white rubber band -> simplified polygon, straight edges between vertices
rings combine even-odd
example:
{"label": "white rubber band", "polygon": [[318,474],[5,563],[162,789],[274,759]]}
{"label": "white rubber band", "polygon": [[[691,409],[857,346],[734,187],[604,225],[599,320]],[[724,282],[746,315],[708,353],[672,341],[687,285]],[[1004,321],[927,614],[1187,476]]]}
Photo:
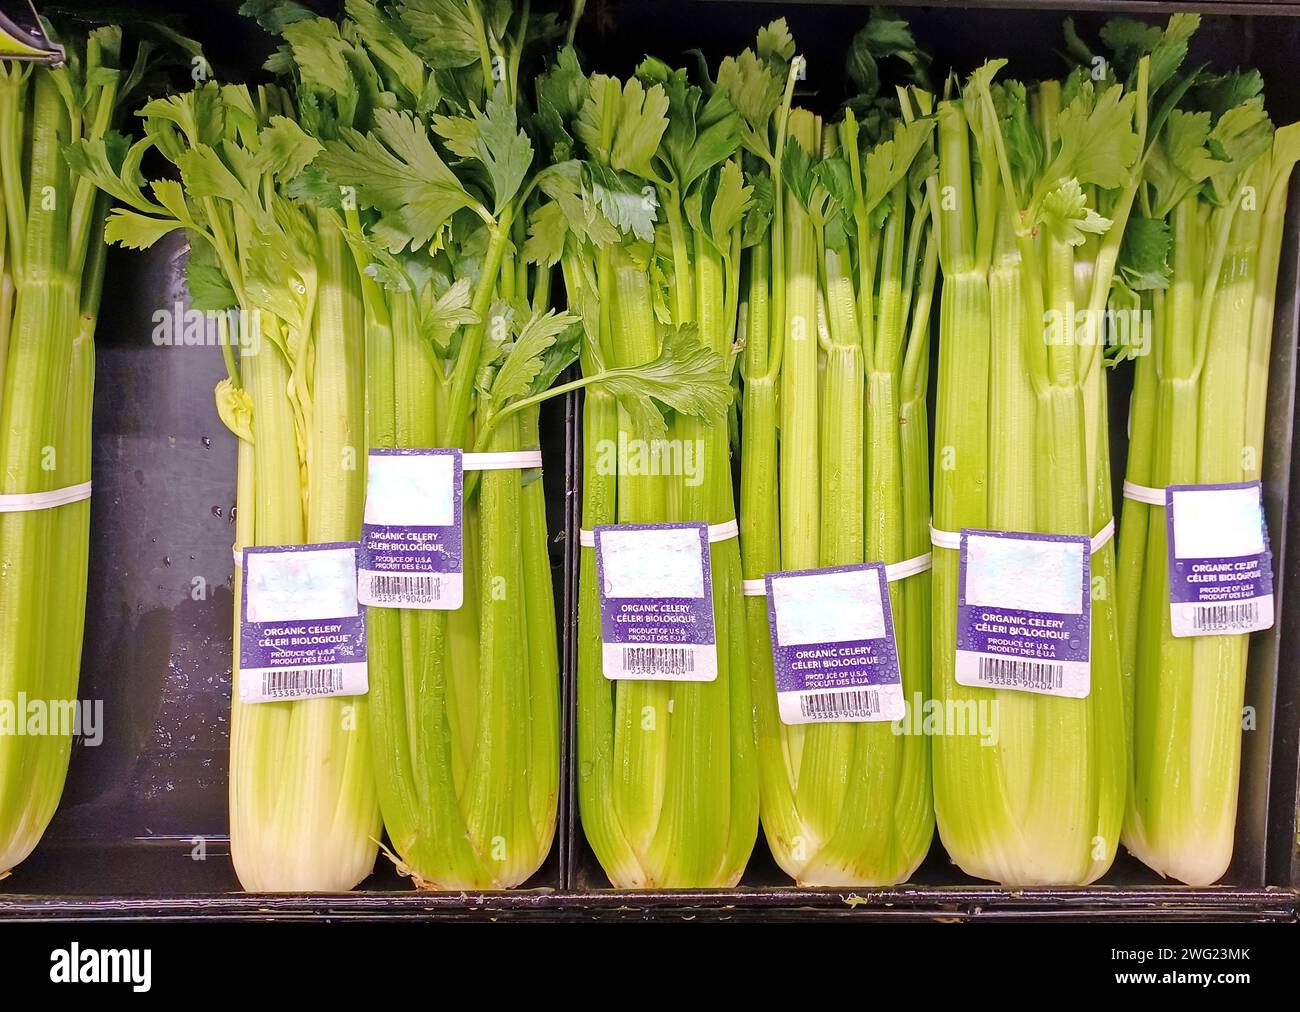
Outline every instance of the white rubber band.
{"label": "white rubber band", "polygon": [[[931,542],[936,547],[956,550],[960,548],[960,534],[936,529],[931,524],[930,529]],[[1091,537],[1090,554],[1094,554],[1110,541],[1114,533],[1114,520],[1110,519],[1099,533]]]}
{"label": "white rubber band", "polygon": [[1156,506],[1166,506],[1166,489],[1150,487],[1125,480],[1123,484],[1123,498]]}
{"label": "white rubber band", "polygon": [[892,564],[886,564],[885,571],[887,582],[895,582],[923,572],[928,571],[932,568],[932,553],[928,552],[921,555]]}
{"label": "white rubber band", "polygon": [[474,453],[462,453],[462,468],[466,471],[479,471],[540,468],[543,462],[540,449],[532,450]]}
{"label": "white rubber band", "polygon": [[938,530],[931,524],[929,528],[931,542],[934,547],[955,550],[960,549],[960,534]]}
{"label": "white rubber band", "polygon": [[45,492],[21,494],[0,495],[0,513],[31,512],[54,508],[88,499],[91,495],[91,481]]}
{"label": "white rubber band", "polygon": [[[928,553],[885,566],[886,581],[892,583],[932,569],[932,553]],[[744,580],[742,586],[743,596],[760,597],[766,596],[766,579]]]}
{"label": "white rubber band", "polygon": [[236,567],[242,567],[243,557],[243,549],[236,547],[232,547],[233,556]]}
{"label": "white rubber band", "polygon": [[[739,536],[738,524],[734,519],[721,524],[709,525],[707,533],[709,543],[722,542]],[[595,548],[595,532],[591,530],[580,529],[580,546]]]}

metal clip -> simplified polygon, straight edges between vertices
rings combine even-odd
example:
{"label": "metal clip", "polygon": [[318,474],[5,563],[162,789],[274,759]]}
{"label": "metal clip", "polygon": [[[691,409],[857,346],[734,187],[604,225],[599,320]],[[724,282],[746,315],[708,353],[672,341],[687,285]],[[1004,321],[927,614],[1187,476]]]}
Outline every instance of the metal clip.
{"label": "metal clip", "polygon": [[27,5],[30,15],[30,23],[19,23],[0,10],[0,60],[11,60],[41,63],[51,67],[60,67],[66,62],[66,52],[64,47],[50,38],[32,0],[28,0]]}

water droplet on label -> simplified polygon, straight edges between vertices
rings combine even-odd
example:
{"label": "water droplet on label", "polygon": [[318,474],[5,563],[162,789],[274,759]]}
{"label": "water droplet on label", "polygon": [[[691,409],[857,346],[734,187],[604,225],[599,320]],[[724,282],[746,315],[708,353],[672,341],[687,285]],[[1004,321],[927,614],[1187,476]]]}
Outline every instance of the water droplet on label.
{"label": "water droplet on label", "polygon": [[204,436],[201,437],[203,446],[206,448],[210,448],[212,445],[212,441],[210,437]]}
{"label": "water droplet on label", "polygon": [[211,508],[211,512],[213,516],[219,518],[223,516],[223,511],[221,505],[215,505]]}

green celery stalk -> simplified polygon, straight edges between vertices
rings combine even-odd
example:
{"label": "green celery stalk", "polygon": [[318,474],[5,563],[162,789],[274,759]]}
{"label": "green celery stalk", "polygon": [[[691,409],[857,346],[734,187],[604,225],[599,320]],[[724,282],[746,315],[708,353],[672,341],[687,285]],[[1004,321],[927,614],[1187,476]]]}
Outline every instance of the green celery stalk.
{"label": "green celery stalk", "polygon": [[[108,207],[93,181],[70,173],[61,149],[70,142],[102,142],[117,118],[122,78],[120,67],[121,33],[117,28],[101,28],[82,38],[66,39],[70,60],[57,68],[0,63],[0,264],[3,270],[0,318],[0,495],[43,492],[89,481],[94,370],[94,334],[104,270],[102,223]],[[85,500],[51,509],[0,514],[0,702],[23,722],[28,718],[19,696],[48,708],[46,734],[0,734],[0,877],[26,858],[37,845],[58,804],[67,772],[72,727],[62,721],[76,704],[84,624],[90,503]]]}

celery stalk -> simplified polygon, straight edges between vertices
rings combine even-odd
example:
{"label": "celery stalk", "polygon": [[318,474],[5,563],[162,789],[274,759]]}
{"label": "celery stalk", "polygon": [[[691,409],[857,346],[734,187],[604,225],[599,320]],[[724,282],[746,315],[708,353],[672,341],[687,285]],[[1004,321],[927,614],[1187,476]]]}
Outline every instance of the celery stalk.
{"label": "celery stalk", "polygon": [[[695,152],[682,139],[693,135],[701,91],[658,61],[646,60],[638,78],[625,83],[598,75],[592,78],[575,127],[588,157],[603,170],[602,181],[649,187],[655,202],[638,201],[646,217],[620,224],[616,235],[593,233],[574,221],[563,268],[569,303],[584,315],[583,383],[607,370],[633,374],[685,353],[708,368],[692,376],[683,370],[653,389],[653,396],[676,411],[667,420],[638,390],[622,387],[613,398],[592,389],[584,404],[583,526],[689,520],[718,524],[734,519],[727,430],[728,387],[725,380],[735,325],[740,220],[750,195],[741,181],[734,134]],[[608,681],[603,676],[594,550],[582,548],[579,583],[578,718],[579,805],[587,837],[611,882],[620,887],[662,888],[735,885],[754,845],[758,802],[738,545],[731,539],[710,546],[718,673],[713,682]],[[701,472],[643,473],[629,457],[609,463],[610,446],[701,448]],[[736,113],[718,94],[709,107],[734,121]],[[663,266],[656,265],[651,236],[663,252]]]}
{"label": "celery stalk", "polygon": [[[876,145],[859,144],[859,124],[851,112],[832,130],[806,110],[770,109],[772,121],[752,124],[756,134],[773,139],[780,156],[767,159],[780,217],[750,251],[742,444],[742,545],[747,580],[759,581],[768,572],[857,564],[868,561],[899,562],[928,552],[929,493],[925,404],[928,374],[928,325],[938,261],[924,186],[907,181],[915,159],[928,150],[932,121],[915,116],[913,104],[929,114],[929,95],[906,93],[903,119],[887,119]],[[818,886],[885,885],[905,880],[925,856],[933,830],[927,741],[881,722],[782,723],[778,710],[766,600],[758,596],[747,603],[753,690],[757,703],[763,827],[777,864],[801,884]],[[922,573],[889,587],[906,704],[911,710],[927,693],[929,678],[929,576]]]}
{"label": "celery stalk", "polygon": [[[1094,535],[1110,520],[1104,388],[1089,330],[1076,327],[1076,299],[1093,311],[1093,292],[1107,293],[1119,236],[1088,202],[1103,194],[1117,221],[1123,219],[1136,187],[1129,185],[1140,137],[1132,123],[1147,99],[1141,83],[1131,92],[1046,82],[1033,97],[1015,82],[992,85],[999,62],[975,72],[961,102],[939,106],[939,183],[955,196],[956,213],[939,215],[947,313],[942,316],[935,526],[948,532],[967,527]],[[955,552],[936,548],[934,634],[936,700],[995,709],[999,740],[992,746],[971,735],[944,735],[935,740],[935,802],[941,838],[953,859],[968,873],[1014,885],[1088,883],[1107,870],[1117,847],[1125,781],[1123,699],[1115,625],[1113,548],[1108,544],[1092,554],[1091,681],[1087,699],[958,686],[953,677],[957,575]],[[1088,135],[1108,137],[1115,148],[1105,159],[1080,159]]]}
{"label": "celery stalk", "polygon": [[[1154,432],[1152,463],[1145,481],[1138,462],[1129,479],[1153,486],[1238,482],[1258,477],[1277,264],[1286,187],[1297,155],[1294,125],[1274,132],[1257,98],[1247,98],[1236,106],[1199,113],[1179,111],[1170,116],[1160,137],[1143,198],[1155,217],[1169,221],[1168,291],[1155,297],[1157,352],[1152,356],[1157,394],[1148,412]],[[1125,586],[1127,606],[1138,613],[1133,667],[1135,686],[1133,723],[1134,781],[1123,835],[1126,846],[1156,871],[1194,885],[1210,885],[1226,872],[1233,856],[1248,638],[1241,634],[1174,638],[1171,629],[1165,508],[1127,502],[1123,550],[1142,559],[1141,585]],[[1230,132],[1234,138],[1219,162],[1193,162],[1199,144]],[[1175,188],[1165,167],[1172,162],[1196,187]],[[1135,386],[1133,413],[1142,406]]]}
{"label": "celery stalk", "polygon": [[[325,207],[292,203],[280,188],[319,152],[319,145],[281,114],[288,104],[283,92],[208,84],[185,94],[154,101],[142,110],[149,133],[135,154],[155,148],[178,169],[181,179],[154,179],[147,197],[141,179],[110,162],[104,146],[82,141],[67,151],[74,169],[119,198],[104,230],[108,240],[145,249],[168,231],[184,229],[191,243],[191,289],[197,309],[238,309],[238,362],[230,342],[223,346],[230,376],[217,389],[217,410],[239,440],[237,546],[292,545],[356,539],[359,532],[364,486],[366,316],[362,280],[340,215]],[[256,891],[331,891],[351,888],[371,872],[380,820],[370,759],[368,699],[360,696],[249,704],[239,702],[237,673],[232,711],[230,772],[231,854],[242,885]],[[214,268],[224,284],[195,282],[199,264]],[[236,576],[236,616],[240,614],[243,586]],[[235,670],[239,666],[236,617]]]}
{"label": "celery stalk", "polygon": [[[0,65],[0,262],[0,494],[25,494],[89,482],[95,327],[104,269],[102,224],[108,206],[93,181],[70,173],[61,149],[72,142],[103,142],[119,112],[121,32],[103,27],[82,38],[64,40],[72,58],[58,69],[10,63]],[[0,704],[27,720],[19,696],[48,708],[46,734],[0,734],[0,877],[32,852],[53,815],[63,788],[71,747],[70,707],[76,704],[84,622],[90,503],[85,500],[51,509],[0,514]]]}

